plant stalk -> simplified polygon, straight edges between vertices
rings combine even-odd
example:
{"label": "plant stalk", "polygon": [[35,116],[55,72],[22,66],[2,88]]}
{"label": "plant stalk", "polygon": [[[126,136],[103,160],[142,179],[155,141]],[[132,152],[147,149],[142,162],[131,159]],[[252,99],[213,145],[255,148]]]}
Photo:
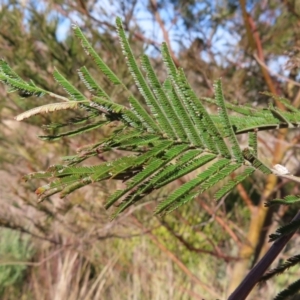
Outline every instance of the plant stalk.
{"label": "plant stalk", "polygon": [[[230,296],[227,300],[242,300],[246,299],[246,298],[257,283],[264,274],[268,268],[279,254],[286,245],[293,235],[294,235],[295,231],[282,237],[275,241],[268,251],[262,258],[253,268],[244,279]],[[300,209],[294,218],[292,221],[300,220]]]}

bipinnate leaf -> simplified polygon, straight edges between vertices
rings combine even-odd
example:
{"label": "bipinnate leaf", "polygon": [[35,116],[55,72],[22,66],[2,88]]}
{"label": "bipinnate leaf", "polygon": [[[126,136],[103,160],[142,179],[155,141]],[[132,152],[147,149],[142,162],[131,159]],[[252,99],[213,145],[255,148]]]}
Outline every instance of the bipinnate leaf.
{"label": "bipinnate leaf", "polygon": [[[135,95],[131,88],[127,87],[99,56],[81,30],[77,25],[73,26],[74,32],[81,42],[84,49],[100,70],[113,84],[118,85],[128,100],[128,105],[113,102],[109,91],[104,90],[85,66],[79,69],[77,74],[89,93],[82,93],[57,70],[53,74],[55,79],[67,93],[66,97],[41,89],[32,82],[25,82],[2,60],[0,60],[0,79],[14,90],[20,90],[31,95],[48,95],[65,102],[48,104],[32,109],[17,116],[16,120],[23,120],[35,115],[67,109],[82,109],[82,115],[59,124],[50,124],[44,128],[52,130],[51,134],[39,137],[45,140],[52,141],[64,137],[71,137],[107,126],[110,130],[104,138],[99,130],[99,138],[91,145],[83,147],[76,154],[63,158],[64,164],[51,167],[46,171],[28,175],[26,178],[46,179],[51,181],[37,189],[40,201],[58,192],[62,198],[84,186],[108,180],[121,180],[125,185],[124,189],[111,194],[105,204],[106,208],[116,205],[114,217],[136,203],[154,192],[162,189],[189,174],[191,179],[175,189],[158,204],[155,213],[159,214],[168,213],[192,200],[206,191],[215,187],[219,188],[214,199],[219,200],[232,190],[235,186],[250,176],[256,170],[270,175],[273,171],[257,157],[257,131],[262,130],[289,127],[294,128],[300,126],[300,113],[286,104],[290,111],[284,112],[271,106],[265,109],[236,105],[225,102],[221,81],[215,81],[215,99],[204,99],[209,103],[217,106],[218,114],[212,113],[203,105],[204,101],[193,91],[182,68],[176,68],[166,44],[162,44],[162,55],[167,74],[166,78],[161,82],[151,64],[151,57],[142,54],[140,64],[136,59],[131,48],[120,18],[116,18],[116,25],[121,47],[129,70],[140,95]],[[95,157],[108,152],[107,161],[95,166],[78,165],[91,157]],[[245,132],[249,134],[249,148],[242,150],[235,135]],[[299,200],[289,197],[286,201],[291,203]],[[285,229],[276,234],[281,235],[286,233]],[[61,132],[67,125],[72,128]],[[233,116],[227,111],[234,111]]]}

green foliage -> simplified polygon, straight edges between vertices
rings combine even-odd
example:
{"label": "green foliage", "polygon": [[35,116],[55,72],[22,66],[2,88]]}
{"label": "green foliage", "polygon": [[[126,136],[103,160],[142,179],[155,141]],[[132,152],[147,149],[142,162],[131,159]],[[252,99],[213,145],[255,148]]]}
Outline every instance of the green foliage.
{"label": "green foliage", "polygon": [[267,207],[280,204],[281,205],[290,205],[296,203],[300,201],[300,196],[298,195],[289,195],[285,197],[283,198],[285,199],[275,199],[271,200],[264,204],[267,206]]}
{"label": "green foliage", "polygon": [[105,63],[99,56],[96,52],[83,34],[79,27],[77,25],[73,25],[73,29],[76,36],[80,39],[82,47],[83,47],[87,54],[91,56],[95,63],[98,67],[107,77],[112,83],[117,84],[121,84],[121,82],[117,76],[114,73]]}
{"label": "green foliage", "polygon": [[0,81],[1,81],[6,84],[10,87],[9,92],[19,91],[23,94],[27,96],[35,95],[36,96],[43,96],[46,91],[42,89],[37,87],[33,82],[28,83],[21,79],[8,65],[2,58],[0,61]]}
{"label": "green foliage", "polygon": [[[219,115],[210,115],[188,83],[182,69],[176,69],[165,43],[162,47],[162,53],[168,76],[164,83],[160,83],[151,65],[150,58],[143,54],[141,62],[145,77],[140,69],[131,49],[120,19],[117,17],[117,29],[124,55],[131,75],[149,110],[148,112],[110,68],[100,58],[77,26],[73,26],[75,34],[80,40],[85,50],[93,59],[99,68],[113,84],[122,84],[125,93],[129,93],[130,108],[113,102],[108,93],[99,86],[84,66],[79,71],[79,77],[93,96],[86,97],[55,69],[53,76],[67,93],[68,97],[42,90],[33,84],[27,84],[12,71],[3,60],[0,75],[4,82],[16,89],[21,89],[28,94],[40,96],[44,93],[56,98],[64,99],[66,103],[52,104],[33,109],[18,116],[17,119],[21,120],[35,114],[46,113],[61,109],[77,108],[85,111],[86,116],[76,122],[69,121],[68,124],[78,125],[89,120],[89,123],[74,130],[40,137],[45,140],[55,140],[65,136],[72,136],[96,129],[114,122],[117,127],[109,137],[75,156],[64,166],[52,167],[46,172],[33,174],[28,177],[46,178],[53,179],[51,183],[38,188],[36,192],[42,200],[60,191],[61,198],[80,188],[89,184],[109,179],[122,180],[127,184],[122,191],[116,191],[108,200],[105,206],[108,208],[117,202],[121,201],[113,216],[116,216],[127,208],[151,193],[195,170],[203,168],[200,174],[184,184],[172,193],[157,206],[155,213],[167,213],[186,203],[205,191],[215,186],[224,179],[248,165],[244,171],[226,184],[216,193],[215,198],[220,199],[235,187],[240,182],[251,175],[257,169],[269,175],[272,171],[257,158],[257,147],[256,132],[263,129],[297,126],[297,113],[279,112],[272,107],[266,110],[232,105],[225,102],[220,79],[215,84],[215,100],[205,99],[218,107]],[[113,150],[124,150],[132,154],[92,167],[76,167],[75,165],[99,153],[108,152]],[[249,148],[242,150],[235,135],[242,132],[249,132]],[[243,115],[242,117],[228,115],[227,109]],[[63,127],[63,123],[55,128]]]}
{"label": "green foliage", "polygon": [[34,251],[33,247],[28,236],[22,236],[22,234],[12,230],[8,229],[1,229],[0,248],[0,295],[3,293],[4,289],[10,286],[17,284],[21,282],[25,274],[27,267],[26,263],[30,260],[33,255]]}

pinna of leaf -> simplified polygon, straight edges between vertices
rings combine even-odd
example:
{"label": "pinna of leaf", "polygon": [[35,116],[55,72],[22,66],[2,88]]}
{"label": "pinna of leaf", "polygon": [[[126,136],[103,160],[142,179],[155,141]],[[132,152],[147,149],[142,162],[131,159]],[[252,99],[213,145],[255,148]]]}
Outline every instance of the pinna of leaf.
{"label": "pinna of leaf", "polygon": [[[225,102],[220,79],[214,83],[215,99],[199,98],[189,84],[182,68],[176,68],[165,42],[161,49],[164,65],[167,71],[167,78],[161,84],[151,65],[151,60],[147,55],[142,56],[140,67],[134,56],[122,25],[121,19],[117,18],[116,25],[121,47],[130,73],[144,101],[142,104],[122,81],[98,55],[77,25],[73,26],[74,34],[80,41],[85,51],[95,63],[95,65],[112,84],[121,86],[128,97],[128,107],[114,102],[107,91],[102,88],[84,66],[78,72],[80,79],[93,96],[88,98],[55,69],[54,77],[67,93],[67,97],[56,94],[37,87],[33,82],[25,82],[1,59],[0,64],[0,80],[9,85],[11,90],[20,90],[29,95],[41,96],[46,95],[63,100],[63,103],[54,103],[35,108],[16,117],[19,121],[37,114],[46,113],[67,109],[79,109],[85,111],[86,116],[73,124],[80,127],[74,130],[41,137],[48,140],[58,139],[64,136],[71,136],[100,128],[116,121],[119,125],[109,137],[101,140],[68,159],[65,165],[52,166],[46,172],[37,172],[27,175],[26,179],[37,178],[48,178],[50,182],[37,189],[40,201],[56,193],[63,197],[80,188],[89,184],[110,179],[123,180],[127,186],[122,190],[118,190],[109,197],[105,205],[108,208],[118,203],[114,217],[149,194],[160,189],[189,173],[194,174],[192,179],[181,185],[162,200],[155,209],[155,213],[168,213],[188,202],[207,190],[215,186],[223,179],[233,177],[216,192],[215,199],[220,200],[239,183],[248,177],[256,170],[269,174],[273,172],[257,158],[257,131],[267,129],[299,126],[300,112],[289,111],[289,104],[285,112],[273,108],[267,109],[252,108],[235,105]],[[108,152],[115,149],[122,150],[132,154],[93,166],[79,166],[80,163],[93,156],[97,156],[99,152]],[[236,136],[241,133],[249,133],[249,147],[242,150]],[[204,101],[218,106],[218,115],[209,114],[204,105]],[[234,116],[229,115],[227,109],[236,112]],[[202,167],[198,175],[192,172]],[[99,116],[103,116],[106,120],[99,121]],[[238,171],[238,176],[229,176]],[[56,128],[64,127],[58,124]]]}

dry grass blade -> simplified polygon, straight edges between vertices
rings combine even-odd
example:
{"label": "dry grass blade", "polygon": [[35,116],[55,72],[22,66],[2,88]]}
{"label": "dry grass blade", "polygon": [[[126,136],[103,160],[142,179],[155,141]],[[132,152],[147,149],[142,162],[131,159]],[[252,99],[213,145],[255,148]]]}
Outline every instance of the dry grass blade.
{"label": "dry grass blade", "polygon": [[29,110],[16,116],[15,118],[17,121],[21,121],[23,120],[39,114],[52,112],[60,110],[73,109],[77,109],[79,105],[78,104],[83,102],[86,103],[88,102],[86,101],[80,101],[82,102],[76,101],[69,101],[71,102],[52,103],[37,107]]}

